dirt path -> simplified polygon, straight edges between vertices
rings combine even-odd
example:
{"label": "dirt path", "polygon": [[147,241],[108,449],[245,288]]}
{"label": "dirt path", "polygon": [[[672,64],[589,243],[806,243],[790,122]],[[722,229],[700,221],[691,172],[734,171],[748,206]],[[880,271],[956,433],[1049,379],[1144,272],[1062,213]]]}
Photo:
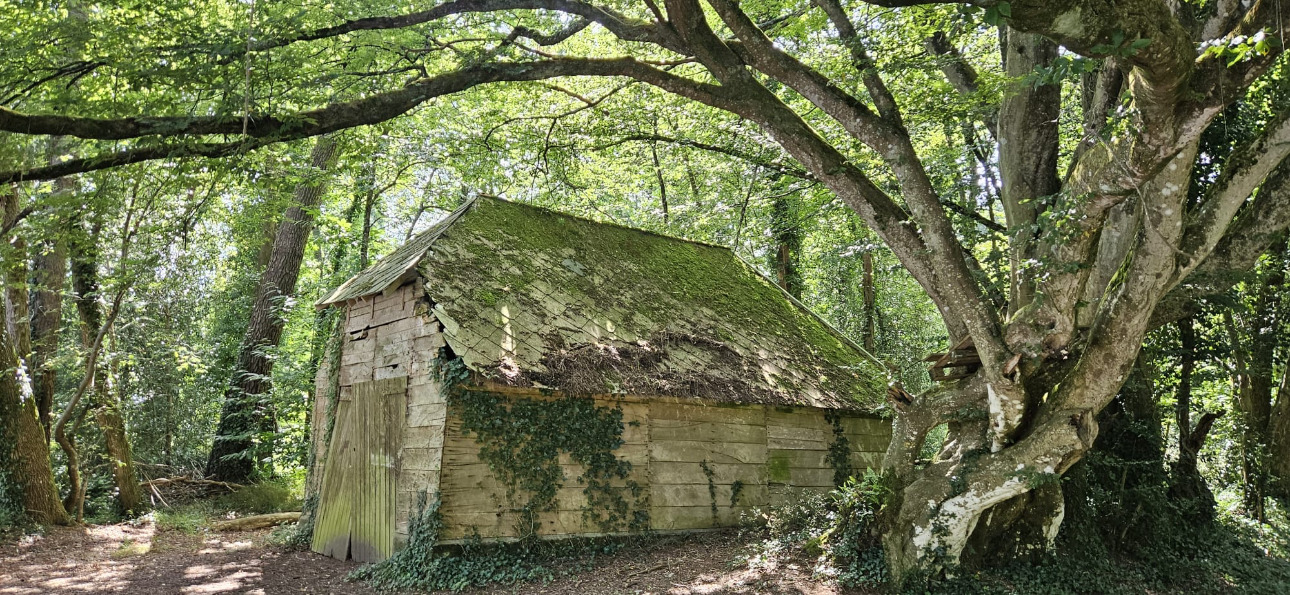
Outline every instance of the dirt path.
{"label": "dirt path", "polygon": [[[286,593],[370,594],[375,592],[361,584],[344,581],[344,577],[356,565],[305,552],[290,552],[264,544],[269,531],[186,534],[172,531],[158,532],[152,523],[50,529],[46,535],[3,544],[0,554],[0,595],[117,593],[180,594],[231,593],[271,594]],[[756,570],[731,565],[744,546],[734,533],[712,533],[663,541],[650,547],[630,548],[598,560],[591,568],[565,574],[548,584],[524,584],[486,589],[484,593],[547,593],[576,595],[641,594],[693,595],[706,594],[756,594],[833,595],[840,592],[832,585],[811,581],[809,561],[787,562]]]}

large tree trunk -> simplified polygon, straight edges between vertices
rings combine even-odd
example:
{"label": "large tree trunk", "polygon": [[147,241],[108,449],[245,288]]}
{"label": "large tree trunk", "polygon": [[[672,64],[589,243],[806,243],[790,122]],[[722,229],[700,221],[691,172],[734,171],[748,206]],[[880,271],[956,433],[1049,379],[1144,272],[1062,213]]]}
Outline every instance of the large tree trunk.
{"label": "large tree trunk", "polygon": [[[276,424],[272,407],[268,402],[273,361],[266,352],[278,345],[285,322],[283,304],[294,292],[316,208],[327,186],[322,180],[311,180],[296,187],[292,205],[284,214],[275,236],[272,253],[257,288],[248,327],[240,348],[230,385],[226,393],[214,444],[207,465],[207,475],[219,480],[243,483],[254,479],[257,464],[270,454],[260,449],[256,434],[275,432]],[[328,170],[335,161],[337,146],[334,137],[319,137],[311,154],[311,165],[320,172]]]}
{"label": "large tree trunk", "polygon": [[58,347],[58,335],[61,324],[62,304],[62,294],[66,273],[67,250],[66,243],[61,235],[47,243],[34,258],[31,310],[31,340],[32,344],[31,367],[33,371],[33,391],[41,423],[47,435],[47,440],[52,438],[51,415],[57,380],[57,371],[53,363]]}
{"label": "large tree trunk", "polygon": [[[4,492],[6,502],[20,503],[23,510],[1,511],[18,516],[27,516],[40,523],[68,524],[71,520],[58,498],[51,467],[46,435],[40,423],[35,400],[27,393],[30,389],[25,362],[18,356],[30,352],[30,339],[27,318],[27,292],[25,252],[22,245],[14,243],[7,247],[8,252],[4,255],[5,299],[5,329],[0,334],[0,491]],[[0,187],[0,198],[4,203],[5,224],[12,223],[18,212],[17,195],[8,187]]]}
{"label": "large tree trunk", "polygon": [[[120,511],[125,514],[139,513],[143,504],[143,497],[134,465],[131,447],[118,393],[112,383],[106,364],[96,357],[90,364],[95,368],[85,372],[94,376],[87,405],[103,435],[106,456],[117,491],[117,501]],[[82,344],[86,350],[102,349],[100,334],[104,324],[98,275],[99,251],[97,241],[102,228],[96,223],[87,235],[76,238],[71,247],[71,273],[77,311],[81,322]]]}

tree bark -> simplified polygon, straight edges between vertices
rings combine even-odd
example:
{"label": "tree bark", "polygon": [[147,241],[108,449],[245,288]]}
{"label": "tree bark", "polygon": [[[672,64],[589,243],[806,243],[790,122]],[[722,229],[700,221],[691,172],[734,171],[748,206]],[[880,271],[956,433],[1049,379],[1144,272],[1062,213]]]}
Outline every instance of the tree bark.
{"label": "tree bark", "polygon": [[[244,483],[256,477],[257,464],[267,456],[256,434],[275,432],[276,426],[272,405],[268,402],[273,361],[266,352],[278,345],[285,322],[283,304],[294,292],[306,246],[312,227],[316,208],[325,192],[326,184],[322,179],[311,179],[295,188],[293,203],[284,214],[275,237],[271,258],[258,284],[249,323],[225,398],[215,439],[207,465],[207,474],[216,480]],[[311,164],[318,174],[327,171],[336,162],[337,142],[333,136],[318,137],[311,155]]]}
{"label": "tree bark", "polygon": [[[5,331],[0,334],[0,491],[4,491],[5,501],[20,503],[22,510],[2,511],[16,517],[24,516],[40,523],[67,524],[71,521],[59,499],[52,472],[46,435],[40,423],[35,400],[25,393],[30,390],[24,362],[17,357],[22,343],[29,345],[29,335],[17,336],[13,329],[27,330],[25,319],[10,320],[10,316],[19,312],[25,316],[27,291],[25,274],[19,276],[16,271],[26,271],[25,256],[11,245],[11,252],[5,255],[6,305]],[[5,214],[15,213],[17,197],[10,187],[0,187],[0,200],[4,200]],[[12,285],[21,278],[21,286]],[[11,306],[10,300],[20,302]]]}
{"label": "tree bark", "polygon": [[[117,492],[117,502],[120,512],[128,515],[141,512],[143,504],[143,495],[136,472],[119,394],[113,384],[104,359],[96,357],[89,363],[94,368],[85,372],[93,375],[87,406],[103,435],[105,451]],[[71,244],[71,272],[76,307],[81,323],[82,344],[86,350],[102,350],[101,333],[105,324],[101,301],[101,290],[99,278],[99,251],[97,241],[101,231],[101,225],[95,222],[87,235],[78,238]],[[129,228],[122,233],[133,233]]]}
{"label": "tree bark", "polygon": [[[1059,140],[1057,124],[1060,108],[1060,86],[1055,84],[1035,85],[1019,83],[1005,95],[999,110],[998,135],[1007,141],[1000,144],[1000,174],[1004,181],[1001,196],[1008,229],[1021,230],[1021,237],[1011,243],[1011,286],[1009,308],[1012,315],[1032,301],[1035,291],[1033,281],[1029,279],[1025,264],[1033,258],[1033,233],[1023,231],[1033,227],[1042,204],[1038,199],[1057,193],[1061,188],[1057,175]],[[1035,71],[1036,67],[1048,67],[1057,55],[1057,45],[1044,37],[1002,27],[1005,32],[1004,59],[1007,74],[1019,80]]]}
{"label": "tree bark", "polygon": [[873,256],[871,251],[867,250],[861,254],[862,277],[863,324],[862,343],[863,347],[872,354],[876,352],[876,331],[877,305],[876,288],[874,274]]}
{"label": "tree bark", "polygon": [[31,338],[32,346],[31,367],[33,371],[33,391],[41,423],[46,432],[47,440],[51,440],[51,415],[57,379],[57,371],[53,363],[58,347],[58,336],[61,325],[62,305],[62,293],[66,275],[66,264],[68,256],[66,241],[61,235],[45,242],[40,251],[34,258],[31,310]]}

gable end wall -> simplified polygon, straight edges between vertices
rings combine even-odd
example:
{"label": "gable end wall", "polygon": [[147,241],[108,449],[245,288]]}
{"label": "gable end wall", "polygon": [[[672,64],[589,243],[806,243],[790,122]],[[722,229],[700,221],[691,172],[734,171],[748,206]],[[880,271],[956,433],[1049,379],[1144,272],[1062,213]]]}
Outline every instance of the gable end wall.
{"label": "gable end wall", "polygon": [[[392,291],[349,301],[345,305],[345,318],[339,369],[339,395],[342,400],[353,399],[355,384],[401,376],[408,378],[401,446],[395,462],[398,488],[396,496],[395,540],[397,548],[406,542],[410,515],[415,514],[419,490],[432,494],[438,490],[446,411],[446,403],[432,369],[434,358],[444,344],[441,327],[428,312],[419,283],[408,283]],[[319,371],[316,386],[314,431],[316,460],[323,461],[326,401],[331,371],[322,365]],[[312,476],[322,478],[322,465],[318,465]]]}

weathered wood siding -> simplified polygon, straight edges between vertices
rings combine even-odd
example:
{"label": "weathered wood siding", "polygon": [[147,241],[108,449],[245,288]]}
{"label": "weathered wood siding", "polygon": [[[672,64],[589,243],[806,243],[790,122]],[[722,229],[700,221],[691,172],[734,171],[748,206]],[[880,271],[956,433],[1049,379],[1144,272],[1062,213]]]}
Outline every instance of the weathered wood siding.
{"label": "weathered wood siding", "polygon": [[[428,314],[421,289],[413,282],[390,292],[349,301],[346,305],[346,315],[339,367],[339,398],[344,403],[355,398],[355,385],[376,380],[406,378],[406,391],[397,398],[398,426],[393,433],[397,442],[397,455],[393,463],[394,482],[392,539],[397,547],[406,542],[410,515],[415,513],[418,491],[434,493],[438,488],[446,405],[432,370],[433,361],[444,343],[439,324]],[[315,476],[322,478],[329,463],[324,455],[325,416],[330,370],[320,370],[316,386],[314,431],[316,456],[321,466],[315,470]]]}
{"label": "weathered wood siding", "polygon": [[[646,491],[652,528],[665,531],[703,529],[737,524],[740,514],[754,507],[780,503],[803,490],[831,490],[834,470],[827,462],[828,449],[833,440],[833,427],[825,418],[825,411],[811,408],[721,404],[671,398],[597,397],[597,405],[623,408],[624,444],[615,454],[633,464],[632,478]],[[513,503],[508,501],[507,489],[480,459],[476,436],[463,434],[460,420],[449,413],[444,432],[441,493],[444,526],[443,539],[460,539],[477,532],[484,538],[515,538],[519,508],[526,500],[522,495]],[[562,460],[566,481],[558,495],[556,510],[539,514],[540,534],[548,536],[601,533],[602,529],[583,520],[584,493],[575,480],[584,470],[566,459]],[[851,462],[856,472],[879,465],[890,438],[890,423],[873,416],[843,413],[841,422],[852,451]],[[541,398],[535,393],[500,388],[514,398]]]}

